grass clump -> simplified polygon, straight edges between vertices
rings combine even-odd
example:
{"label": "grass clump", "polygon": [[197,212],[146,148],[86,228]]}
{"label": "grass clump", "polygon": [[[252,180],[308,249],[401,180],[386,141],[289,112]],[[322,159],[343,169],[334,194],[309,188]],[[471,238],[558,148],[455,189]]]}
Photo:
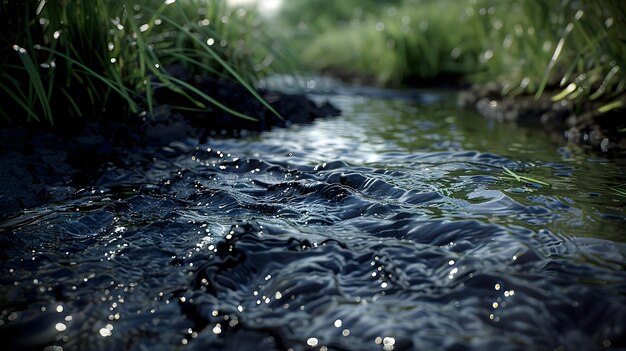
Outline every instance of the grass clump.
{"label": "grass clump", "polygon": [[192,81],[185,81],[168,72],[167,68],[174,64],[181,65],[194,77],[209,75],[232,81],[247,88],[251,95],[277,114],[250,86],[253,81],[270,70],[273,55],[271,47],[260,29],[262,23],[256,13],[248,9],[232,9],[222,0],[155,1],[141,0],[75,0],[71,1],[6,1],[1,10],[0,19],[7,24],[7,33],[0,40],[1,59],[0,64],[0,89],[11,98],[0,112],[9,121],[22,118],[8,112],[17,109],[26,121],[39,121],[43,119],[52,125],[59,119],[70,119],[87,115],[101,115],[105,110],[121,106],[122,111],[136,113],[146,109],[152,112],[154,107],[153,92],[155,88],[168,88],[186,97],[192,107],[204,109],[211,105],[243,118],[250,118],[221,103],[194,87]]}
{"label": "grass clump", "polygon": [[297,13],[320,13],[308,10],[309,1],[291,0],[282,13],[284,23],[297,27],[290,39],[301,45],[305,63],[317,70],[384,85],[421,84],[457,77],[474,84],[497,83],[505,96],[530,95],[538,98],[549,91],[553,101],[569,101],[578,105],[585,103],[601,101],[599,111],[604,112],[623,107],[626,102],[626,78],[623,73],[626,63],[626,7],[620,0],[538,0],[516,1],[476,0],[457,1],[409,0],[354,3],[346,0],[343,6],[352,6],[352,12],[342,10],[335,14],[298,18]]}
{"label": "grass clump", "polygon": [[[476,69],[469,60],[461,60],[462,54],[468,56],[478,48],[467,46],[467,33],[449,30],[467,21],[461,10],[466,6],[459,2],[421,1],[404,1],[366,2],[353,5],[352,12],[340,11],[343,15],[339,21],[334,14],[335,23],[323,16],[311,19],[306,22],[306,18],[295,24],[299,28],[291,39],[296,42],[305,42],[302,58],[307,65],[317,70],[365,82],[395,86],[407,83],[429,81],[442,76],[458,76]],[[298,10],[282,11],[286,22],[293,24],[289,19],[291,12],[307,12],[306,7]],[[292,1],[287,9],[299,6],[307,7],[303,2]]]}
{"label": "grass clump", "polygon": [[486,0],[470,1],[476,36],[482,44],[479,58],[481,62],[478,73],[471,76],[472,82],[483,83],[495,81],[500,85],[504,95],[533,95],[538,98],[547,91],[553,92],[550,98],[554,101],[570,101],[576,104],[601,100],[606,103],[600,109],[600,113],[624,106],[626,81],[623,71],[626,61],[626,7],[619,1],[612,0],[568,1],[551,1],[498,2]]}

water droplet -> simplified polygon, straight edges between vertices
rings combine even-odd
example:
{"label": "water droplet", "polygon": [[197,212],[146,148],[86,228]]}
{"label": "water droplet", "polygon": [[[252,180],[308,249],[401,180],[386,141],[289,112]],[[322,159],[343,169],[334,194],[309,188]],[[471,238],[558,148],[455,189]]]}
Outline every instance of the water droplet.
{"label": "water droplet", "polygon": [[485,50],[480,57],[480,61],[483,63],[485,63],[491,59],[494,55],[494,52],[491,50]]}
{"label": "water droplet", "polygon": [[574,16],[576,20],[580,20],[583,16],[584,15],[584,11],[582,10],[578,10],[575,15],[576,16]]}
{"label": "water droplet", "polygon": [[316,347],[318,343],[318,339],[313,337],[307,340],[307,345],[311,346],[312,347]]}
{"label": "water droplet", "polygon": [[451,57],[456,58],[460,57],[460,56],[462,52],[460,48],[456,47],[452,49],[451,53]]}
{"label": "water droplet", "polygon": [[66,324],[61,323],[58,323],[55,325],[55,329],[60,332],[64,331],[68,328],[64,325]]}
{"label": "water droplet", "polygon": [[391,337],[387,337],[383,338],[383,345],[386,346],[393,346],[395,343],[395,338]]}
{"label": "water droplet", "polygon": [[222,332],[221,325],[218,323],[212,330],[215,335],[216,333],[216,335],[221,333]]}
{"label": "water droplet", "polygon": [[337,319],[334,323],[334,325],[336,328],[340,328],[342,326],[342,322],[341,319]]}

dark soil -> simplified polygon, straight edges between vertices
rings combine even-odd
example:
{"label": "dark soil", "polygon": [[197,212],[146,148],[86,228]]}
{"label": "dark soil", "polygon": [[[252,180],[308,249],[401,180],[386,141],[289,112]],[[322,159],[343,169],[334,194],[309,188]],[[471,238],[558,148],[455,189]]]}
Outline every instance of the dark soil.
{"label": "dark soil", "polygon": [[593,104],[577,105],[571,102],[554,102],[549,98],[554,95],[546,91],[539,100],[531,96],[503,96],[499,87],[495,85],[475,86],[463,92],[460,96],[460,105],[475,108],[483,115],[488,118],[538,127],[545,129],[551,134],[552,138],[560,142],[565,140],[602,153],[626,150],[626,133],[618,131],[626,127],[626,120],[622,117],[623,111],[614,110],[603,114],[598,112],[599,104]]}
{"label": "dark soil", "polygon": [[117,114],[110,113],[99,120],[83,120],[60,121],[53,127],[38,123],[19,123],[0,125],[0,221],[29,208],[79,195],[82,188],[92,184],[96,177],[106,172],[107,167],[123,162],[129,163],[129,154],[137,153],[136,162],[147,162],[142,156],[149,150],[167,147],[172,143],[190,138],[203,142],[219,136],[241,136],[277,127],[285,127],[293,123],[310,123],[318,118],[339,115],[340,111],[328,103],[318,105],[303,95],[278,93],[267,91],[259,92],[284,119],[278,117],[266,108],[244,88],[233,83],[212,79],[206,79],[194,83],[206,93],[224,104],[258,120],[250,121],[235,117],[217,108],[210,108],[200,112],[181,111],[173,107],[189,105],[189,100],[165,89],[155,91],[155,99],[159,103],[154,116]]}

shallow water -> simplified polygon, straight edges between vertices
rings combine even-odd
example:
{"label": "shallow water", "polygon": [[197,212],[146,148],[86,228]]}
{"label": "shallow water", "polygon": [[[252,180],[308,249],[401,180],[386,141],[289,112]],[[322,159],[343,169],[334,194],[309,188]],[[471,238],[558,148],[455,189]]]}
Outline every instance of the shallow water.
{"label": "shallow water", "polygon": [[[103,168],[90,187],[63,201],[27,210],[24,214],[1,223],[0,338],[12,349],[39,349],[56,344],[64,349],[237,350],[424,350],[617,349],[626,347],[625,198],[612,188],[625,182],[625,157],[606,158],[553,142],[540,132],[488,120],[455,108],[453,95],[438,92],[413,95],[408,99],[385,99],[349,94],[330,96],[344,115],[242,139],[223,139],[201,144],[194,140],[177,140],[165,148],[138,150],[126,164]],[[503,167],[551,185],[519,182],[507,175]]]}

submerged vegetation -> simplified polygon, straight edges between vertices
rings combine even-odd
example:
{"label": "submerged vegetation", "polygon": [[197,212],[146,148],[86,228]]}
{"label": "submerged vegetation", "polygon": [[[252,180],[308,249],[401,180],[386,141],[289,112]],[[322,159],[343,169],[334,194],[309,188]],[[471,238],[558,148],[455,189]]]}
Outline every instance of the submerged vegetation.
{"label": "submerged vegetation", "polygon": [[[260,28],[263,24],[255,12],[242,9],[230,9],[223,0],[173,1],[78,0],[74,1],[6,1],[2,6],[0,18],[6,26],[6,34],[1,39],[2,60],[0,64],[0,90],[11,98],[0,111],[5,120],[21,120],[21,114],[27,121],[44,119],[51,124],[60,119],[68,120],[86,115],[99,115],[121,106],[129,112],[152,111],[155,105],[153,93],[156,88],[168,88],[186,97],[190,107],[198,109],[216,107],[243,118],[249,118],[199,90],[189,81],[169,72],[168,68],[174,65],[182,66],[192,77],[209,76],[230,80],[247,88],[251,95],[273,110],[256,92],[251,85],[254,80],[268,71],[274,57],[271,46]],[[22,113],[8,113],[17,110]]]}
{"label": "submerged vegetation", "polygon": [[[593,1],[503,1],[481,0],[455,1],[406,0],[402,1],[343,1],[326,16],[314,10],[320,6],[319,1],[287,1],[281,14],[285,23],[296,28],[291,38],[303,52],[303,61],[315,69],[362,81],[386,85],[425,84],[444,78],[456,77],[470,83],[481,84],[496,83],[503,95],[533,95],[538,97],[550,90],[553,101],[568,100],[578,104],[591,101],[602,101],[600,112],[623,107],[626,99],[626,78],[623,71],[626,66],[626,6],[618,0]],[[296,15],[304,13],[318,14],[320,16],[302,19]]]}

